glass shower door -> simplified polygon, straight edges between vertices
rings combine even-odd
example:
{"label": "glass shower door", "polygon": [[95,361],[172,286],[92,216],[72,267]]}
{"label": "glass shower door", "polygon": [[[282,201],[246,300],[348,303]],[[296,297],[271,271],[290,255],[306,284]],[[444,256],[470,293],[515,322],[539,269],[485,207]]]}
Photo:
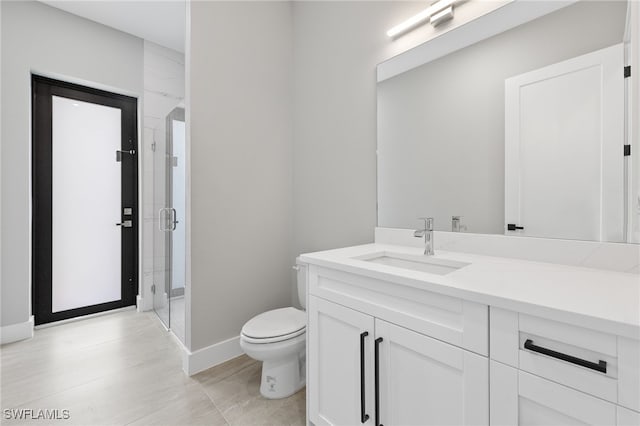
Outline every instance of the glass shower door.
{"label": "glass shower door", "polygon": [[[144,68],[145,92],[144,97],[145,157],[145,204],[148,223],[146,227],[145,272],[145,298],[150,297],[153,301],[153,309],[166,327],[185,343],[185,324],[184,293],[186,276],[185,245],[185,170],[185,114],[184,110],[185,88],[185,54],[144,40]],[[184,25],[183,21],[175,25]]]}
{"label": "glass shower door", "polygon": [[161,130],[154,132],[155,147],[154,156],[154,199],[157,227],[154,234],[154,278],[153,293],[154,309],[163,322],[183,343],[185,332],[185,306],[184,295],[186,276],[186,229],[185,225],[186,197],[186,158],[184,108],[176,107],[167,114]]}

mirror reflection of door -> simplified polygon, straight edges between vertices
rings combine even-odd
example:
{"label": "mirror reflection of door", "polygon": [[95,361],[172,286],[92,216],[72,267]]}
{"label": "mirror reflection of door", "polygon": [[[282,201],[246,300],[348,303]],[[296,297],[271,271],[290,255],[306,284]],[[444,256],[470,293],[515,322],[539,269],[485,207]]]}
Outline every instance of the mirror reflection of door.
{"label": "mirror reflection of door", "polygon": [[128,306],[135,305],[137,290],[137,112],[137,99],[34,75],[32,79],[33,103],[33,254],[32,258],[33,310],[37,325]]}
{"label": "mirror reflection of door", "polygon": [[505,221],[523,229],[507,230],[507,234],[552,238],[621,242],[625,240],[624,178],[624,77],[623,73],[624,59],[623,45],[619,44],[506,79],[505,84]]}

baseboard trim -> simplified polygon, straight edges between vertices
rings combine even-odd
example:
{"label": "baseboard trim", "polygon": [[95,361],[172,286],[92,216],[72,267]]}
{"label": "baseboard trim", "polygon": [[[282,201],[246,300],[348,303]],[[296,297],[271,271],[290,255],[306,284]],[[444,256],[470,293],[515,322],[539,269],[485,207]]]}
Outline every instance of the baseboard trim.
{"label": "baseboard trim", "polygon": [[136,300],[136,308],[137,312],[144,312],[153,310],[153,300],[150,298],[146,298],[140,295],[137,295]]}
{"label": "baseboard trim", "polygon": [[243,354],[244,353],[240,346],[240,335],[192,352],[187,349],[183,345],[183,369],[186,374],[191,376],[207,369],[213,367]]}
{"label": "baseboard trim", "polygon": [[32,338],[34,334],[34,317],[30,316],[28,321],[16,324],[5,326],[0,327],[0,344],[5,344],[14,342],[26,339]]}

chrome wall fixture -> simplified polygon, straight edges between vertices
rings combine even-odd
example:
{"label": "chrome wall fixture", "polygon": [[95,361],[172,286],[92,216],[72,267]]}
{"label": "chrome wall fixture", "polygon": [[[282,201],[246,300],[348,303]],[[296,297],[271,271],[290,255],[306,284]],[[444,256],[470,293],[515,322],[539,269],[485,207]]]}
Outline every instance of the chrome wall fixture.
{"label": "chrome wall fixture", "polygon": [[411,30],[429,20],[432,26],[436,26],[453,18],[453,11],[455,0],[439,0],[426,9],[387,31],[387,35],[392,38],[393,38]]}

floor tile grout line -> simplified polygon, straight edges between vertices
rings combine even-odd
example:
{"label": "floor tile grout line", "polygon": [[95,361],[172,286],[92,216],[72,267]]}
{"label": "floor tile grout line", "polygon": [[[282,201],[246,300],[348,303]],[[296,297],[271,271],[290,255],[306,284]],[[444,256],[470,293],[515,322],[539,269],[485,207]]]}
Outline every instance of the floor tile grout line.
{"label": "floor tile grout line", "polygon": [[209,394],[204,387],[201,382],[196,381],[196,382],[199,386],[204,394],[209,400],[213,405],[214,407],[222,417],[226,424],[230,426],[231,424],[230,422],[224,414],[220,409],[213,399]]}
{"label": "floor tile grout line", "polygon": [[[138,417],[133,420],[123,424],[123,426],[127,426],[135,423],[141,420],[154,414],[154,412],[150,412],[152,413],[147,413]],[[215,406],[212,401],[210,401],[214,407],[214,408],[219,414],[219,410]],[[207,397],[208,399],[208,396],[203,392],[206,398]],[[182,425],[186,426],[187,424]],[[194,383],[197,384],[197,383],[198,382]],[[200,391],[202,391],[201,388]]]}
{"label": "floor tile grout line", "polygon": [[[28,404],[32,404],[36,403],[41,400],[45,399],[50,398],[58,394],[68,392],[79,387],[88,385],[99,380],[101,380],[113,374],[113,372],[107,372],[87,381],[70,386],[63,389],[57,390],[53,392],[42,395],[34,399],[19,402],[13,407],[2,407],[5,408],[17,408]],[[124,369],[139,368],[140,366],[145,364],[145,360],[139,360],[133,364],[124,368]],[[116,339],[112,342],[114,342],[122,339]]]}
{"label": "floor tile grout line", "polygon": [[[249,364],[225,376],[220,378],[216,381],[211,384],[214,384],[226,380],[235,375],[256,364],[257,362],[258,361],[254,361]],[[212,368],[216,368],[224,364],[223,362],[223,364],[219,364],[218,366],[210,367]],[[231,360],[241,357],[242,355],[233,359]],[[197,374],[201,374],[205,372],[204,371],[200,373]],[[227,362],[231,361],[230,359],[229,361],[225,361]]]}
{"label": "floor tile grout line", "polygon": [[[78,355],[83,352],[97,349],[101,346],[108,345],[112,345],[117,342],[122,341],[127,339],[125,338],[118,338],[94,344],[83,347],[77,350],[71,351],[75,354]],[[0,367],[6,362],[0,355]],[[61,355],[66,356],[68,353],[64,352],[57,355]],[[10,354],[4,356],[11,356],[16,354]],[[23,361],[23,358],[18,361]],[[139,363],[133,364],[138,365]],[[99,376],[102,377],[104,376]]]}
{"label": "floor tile grout line", "polygon": [[[76,352],[79,350],[84,350],[105,344],[110,344],[115,342],[119,340],[123,340],[124,336],[119,337],[115,338],[102,341],[102,342],[90,344],[85,346],[82,346],[74,350],[69,350],[69,352]],[[37,330],[35,331],[34,337],[26,342],[24,343],[29,343],[38,337]],[[139,332],[135,332],[127,335],[129,337],[133,336]],[[65,326],[67,324],[61,324],[55,327]],[[48,328],[43,330],[53,329],[54,327]],[[10,351],[8,355],[13,355]],[[14,343],[20,344],[20,342],[16,342]],[[148,324],[151,325],[151,323]],[[0,348],[1,350],[1,345]]]}
{"label": "floor tile grout line", "polygon": [[[72,390],[78,387],[87,385],[99,380],[103,379],[108,375],[104,375],[80,384],[72,386],[63,390],[57,391],[37,398],[28,402],[19,404],[16,408],[18,408],[27,404],[32,404],[36,403],[41,400],[49,398],[58,394],[64,393]],[[134,365],[127,367],[127,369],[137,367],[140,365],[144,364],[144,362],[139,362]],[[153,413],[147,413],[144,417],[149,415]]]}
{"label": "floor tile grout line", "polygon": [[[227,425],[232,426],[232,424],[229,420],[224,414],[224,413],[218,406],[212,397],[206,390],[206,389],[201,382],[196,380],[198,384],[202,389],[204,393],[221,415],[227,424]],[[216,384],[226,380],[238,374],[255,365],[257,363],[255,362],[243,367],[235,372],[228,375],[213,383]],[[211,367],[214,368],[216,367]]]}
{"label": "floor tile grout line", "polygon": [[28,404],[32,404],[36,403],[41,400],[49,398],[61,393],[67,392],[74,389],[94,382],[103,378],[105,376],[101,376],[90,380],[64,389],[53,392],[49,394],[43,395],[37,398],[16,404],[16,407],[2,407],[5,408],[18,408],[24,406]]}
{"label": "floor tile grout line", "polygon": [[[73,357],[64,362],[54,362],[58,357],[69,358],[68,351],[61,355],[52,353],[72,342],[80,343],[90,341],[96,330],[112,330],[112,326],[121,328],[123,323],[113,322],[95,323],[89,327],[82,326],[77,331],[63,328],[59,332],[39,337],[44,339],[32,345],[25,345],[7,357],[3,355],[0,361],[13,360],[32,351],[42,351],[42,358],[31,357],[16,366],[25,371],[17,371],[5,391],[15,390],[16,407],[23,407],[71,403],[70,407],[81,424],[90,424],[95,421],[123,425],[158,423],[167,425],[172,423],[177,425],[213,423],[232,426],[264,424],[268,417],[251,415],[265,409],[269,412],[282,409],[284,414],[277,414],[283,424],[300,424],[301,402],[299,398],[285,410],[277,403],[264,403],[256,392],[258,382],[260,363],[247,357],[231,360],[229,364],[202,376],[188,378],[181,369],[179,352],[162,331],[149,325],[156,322],[152,314],[143,317],[129,316],[127,320],[135,325],[134,331],[125,333],[117,338],[91,344],[80,349],[73,349]],[[139,396],[127,401],[127,414],[113,411],[113,403],[122,402],[119,393],[127,391]],[[143,365],[147,366],[130,380],[122,379],[107,380],[111,375],[126,376]],[[39,363],[46,363],[49,368],[42,368],[22,380],[25,385],[20,385],[22,376]],[[72,377],[67,377],[70,372],[74,372],[76,363],[86,359],[87,374],[83,374],[85,367]],[[113,359],[113,365],[122,368],[112,368],[111,356],[120,352],[110,351],[113,346],[122,347],[123,358]],[[139,337],[146,337],[134,349],[128,344]],[[87,408],[83,400],[93,396],[99,398]],[[102,351],[108,351],[108,357],[96,358],[96,354]],[[156,413],[167,405],[171,410]],[[103,337],[117,336],[115,332]],[[241,392],[235,397],[238,385]],[[150,403],[149,408],[139,407]],[[139,390],[129,390],[130,385]]]}
{"label": "floor tile grout line", "polygon": [[[72,349],[67,350],[62,353],[63,355],[68,352],[76,352],[94,348],[97,346],[99,346],[107,344],[111,344],[117,341],[135,337],[137,335],[147,335],[150,330],[147,329],[153,325],[150,321],[148,324],[144,324],[144,326],[136,331],[125,335],[116,337],[98,342],[85,345],[72,350]],[[5,356],[13,355],[17,352],[24,350],[23,348],[17,349],[7,352],[0,347],[0,353],[4,352]],[[33,338],[26,341],[25,343],[30,343],[39,337],[36,329],[36,333]],[[59,326],[64,326],[67,324],[62,324]],[[16,342],[14,343],[20,344],[20,342]],[[55,328],[52,327],[46,330]],[[46,343],[42,344],[46,346]]]}

